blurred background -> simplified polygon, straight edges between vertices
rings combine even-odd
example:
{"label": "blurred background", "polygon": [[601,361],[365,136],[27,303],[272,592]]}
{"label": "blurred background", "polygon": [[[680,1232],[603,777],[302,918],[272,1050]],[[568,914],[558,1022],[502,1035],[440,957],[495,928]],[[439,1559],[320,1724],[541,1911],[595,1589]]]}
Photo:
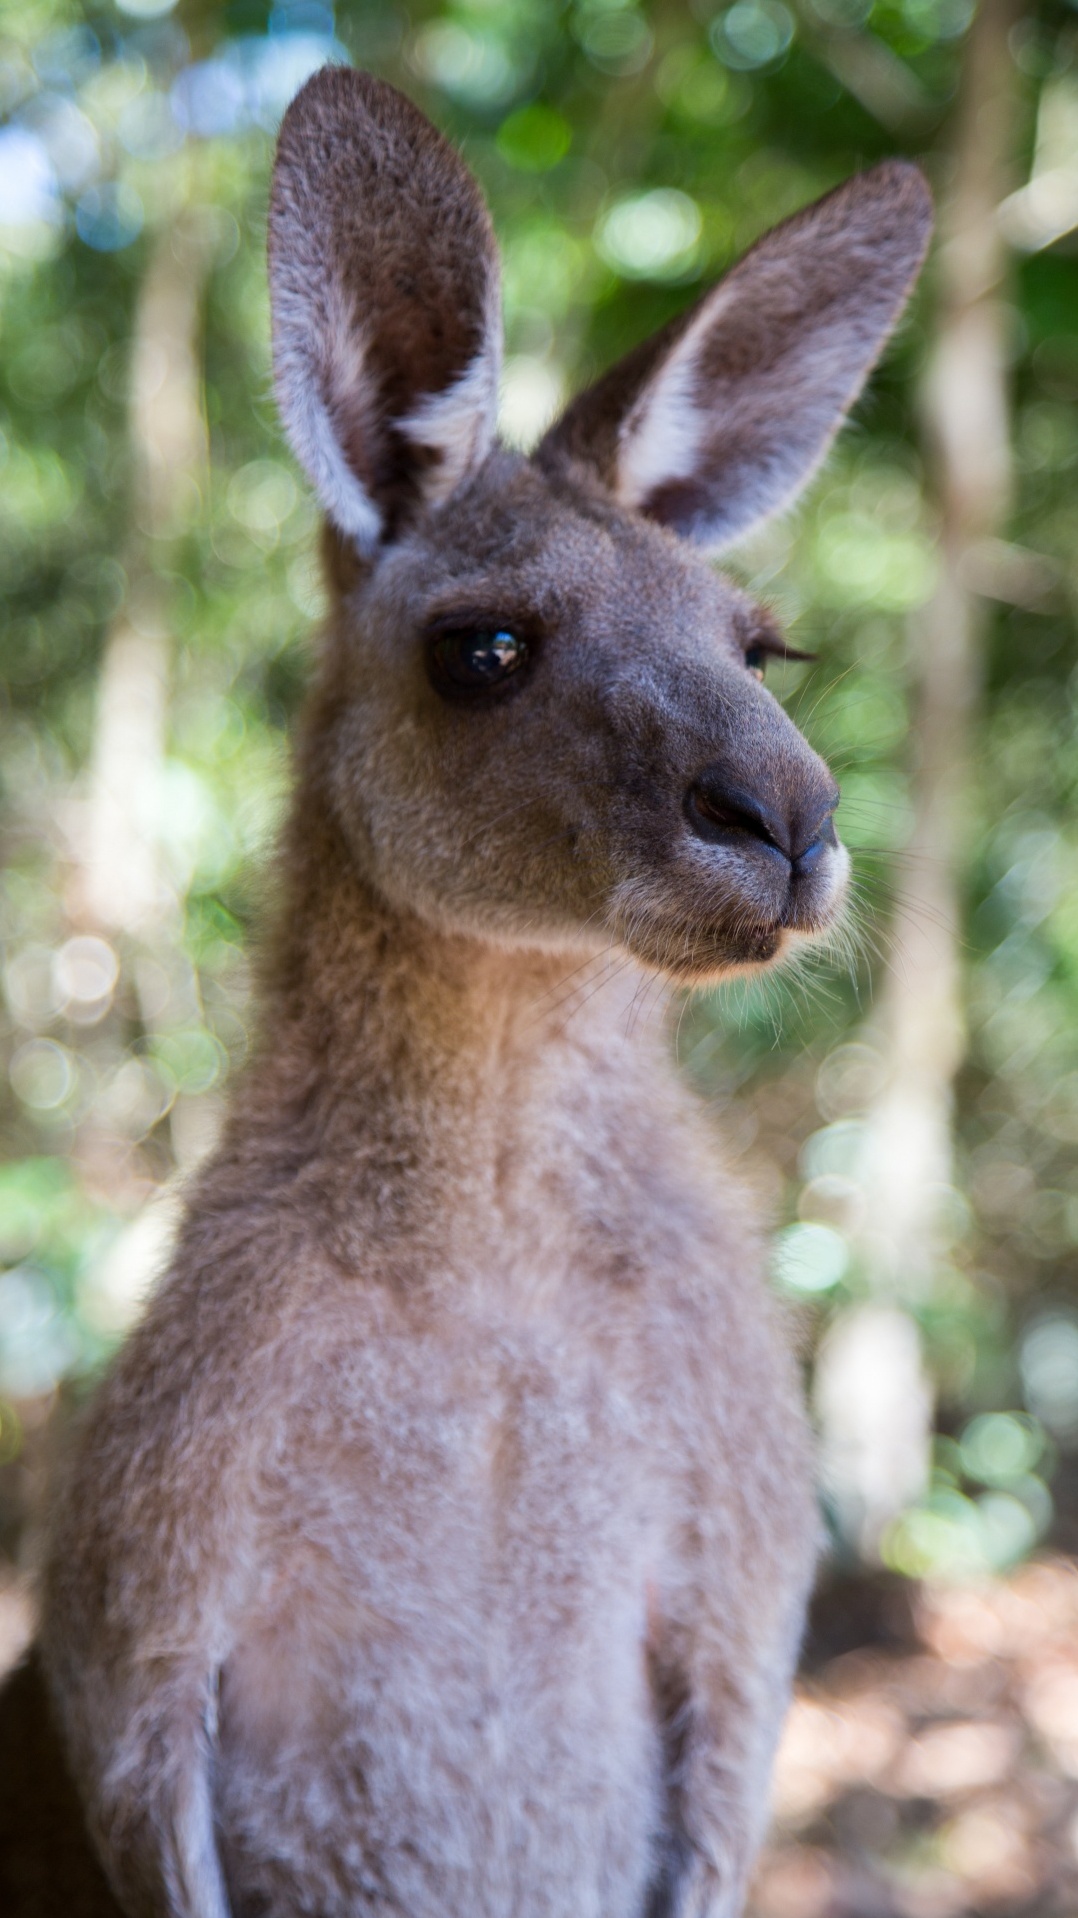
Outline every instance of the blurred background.
{"label": "blurred background", "polygon": [[770,673],[774,688],[839,773],[856,881],[849,941],[805,973],[686,1004],[675,1037],[682,1068],[712,1102],[775,1230],[774,1279],[798,1321],[820,1437],[830,1548],[778,1777],[775,1830],[755,1891],[757,1918],[1074,1912],[1078,1907],[1078,1368],[1078,874],[1075,601],[1078,577],[1078,12],[1001,0],[413,0],[234,0],[8,0],[0,9],[0,1021],[0,1663],[15,1657],[29,1630],[33,1519],[58,1428],[132,1320],[166,1250],[184,1177],[210,1145],[250,1028],[248,952],[288,786],[288,736],[321,603],[314,508],[284,448],[271,399],[263,232],[274,129],[292,92],[324,60],[353,59],[404,86],[461,145],[489,195],[505,254],[505,436],[528,445],[572,388],[696,296],[761,230],[882,155],[915,155],[938,194],[939,242],[911,314],[807,502],[731,559],[817,661]]}

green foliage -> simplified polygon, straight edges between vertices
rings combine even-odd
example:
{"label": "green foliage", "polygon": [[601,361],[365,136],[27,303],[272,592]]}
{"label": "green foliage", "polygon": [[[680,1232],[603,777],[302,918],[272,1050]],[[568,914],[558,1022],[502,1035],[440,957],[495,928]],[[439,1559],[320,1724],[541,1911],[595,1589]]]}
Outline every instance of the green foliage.
{"label": "green foliage", "polygon": [[[286,731],[305,677],[305,635],[320,606],[313,507],[283,446],[270,396],[263,225],[273,129],[283,102],[313,64],[346,54],[406,86],[463,147],[487,189],[505,252],[506,432],[530,440],[570,388],[673,314],[764,228],[875,157],[909,151],[945,179],[945,138],[971,14],[970,0],[672,0],[645,6],[610,0],[454,0],[453,4],[236,0],[231,6],[24,0],[0,22],[0,632],[4,983],[0,1318],[0,1396],[21,1400],[93,1369],[132,1313],[168,1221],[156,1195],[208,1138],[227,1076],[247,1047],[249,927],[287,786]],[[1078,1442],[1078,891],[1073,598],[1078,584],[1078,279],[1067,239],[1015,268],[1012,297],[1016,486],[1010,537],[1034,583],[994,610],[968,804],[964,937],[971,1043],[958,1094],[960,1192],[942,1196],[937,1279],[918,1305],[949,1437],[931,1498],[890,1547],[898,1567],[1008,1562],[1045,1527],[1046,1430],[1063,1449]],[[785,668],[777,688],[843,779],[842,832],[856,854],[860,944],[851,962],[687,1007],[677,1041],[684,1066],[719,1104],[739,1093],[730,1124],[764,1167],[780,1236],[777,1275],[817,1330],[862,1281],[825,1209],[855,1151],[876,1057],[864,1025],[911,819],[911,616],[932,591],[937,530],[920,449],[915,397],[933,296],[929,282],[856,420],[796,518],[771,529],[736,559],[820,663]],[[107,940],[79,929],[97,686],[105,639],[147,569],[162,591],[172,643],[166,733],[153,828],[165,887],[154,929]],[[183,203],[210,253],[201,359],[211,462],[168,539],[148,529],[126,423],[136,300]],[[1029,151],[1078,107],[1073,16],[1047,3],[1012,35]],[[0,1459],[17,1447],[18,1419],[0,1404]]]}

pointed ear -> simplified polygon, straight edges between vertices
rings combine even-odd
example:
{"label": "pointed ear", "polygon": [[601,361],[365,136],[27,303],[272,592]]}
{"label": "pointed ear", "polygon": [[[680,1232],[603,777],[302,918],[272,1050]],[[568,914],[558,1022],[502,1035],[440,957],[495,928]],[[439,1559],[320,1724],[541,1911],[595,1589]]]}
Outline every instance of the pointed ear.
{"label": "pointed ear", "polygon": [[931,200],[921,173],[907,163],[887,163],[863,174],[770,232],[698,304],[624,359],[574,401],[537,450],[540,461],[580,463],[591,468],[623,503],[710,547],[725,545],[792,500],[815,470],[873,366],[908,297],[927,248],[932,222]]}
{"label": "pointed ear", "polygon": [[269,258],[275,377],[280,411],[295,453],[308,473],[331,521],[366,554],[425,504],[440,503],[483,460],[494,437],[501,347],[498,261],[492,226],[477,185],[457,154],[417,109],[391,86],[348,67],[324,67],[302,88],[285,115],[277,150],[269,213]]}

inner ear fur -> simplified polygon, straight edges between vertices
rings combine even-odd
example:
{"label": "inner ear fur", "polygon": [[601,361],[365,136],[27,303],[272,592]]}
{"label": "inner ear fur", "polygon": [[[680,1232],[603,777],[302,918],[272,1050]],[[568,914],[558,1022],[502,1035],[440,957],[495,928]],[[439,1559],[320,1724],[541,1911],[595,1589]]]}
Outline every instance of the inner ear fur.
{"label": "inner ear fur", "polygon": [[269,253],[275,377],[281,414],[292,444],[336,527],[366,553],[397,530],[419,504],[444,499],[485,456],[494,436],[501,348],[498,258],[491,222],[478,187],[457,153],[413,104],[388,84],[348,67],[325,67],[308,80],[286,112],[278,143],[269,211]]}
{"label": "inner ear fur", "polygon": [[730,273],[698,302],[623,359],[574,401],[537,449],[539,460],[588,468],[620,501],[709,546],[722,546],[789,502],[810,478],[867,378],[908,298],[927,249],[932,223],[931,200],[922,174],[907,162],[888,162],[855,178],[766,234]]}

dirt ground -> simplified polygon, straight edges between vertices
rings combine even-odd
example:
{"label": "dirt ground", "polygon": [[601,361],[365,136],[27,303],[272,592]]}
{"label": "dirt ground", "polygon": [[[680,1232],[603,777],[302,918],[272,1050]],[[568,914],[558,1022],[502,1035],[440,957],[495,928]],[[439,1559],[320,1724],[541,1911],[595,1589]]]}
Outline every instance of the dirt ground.
{"label": "dirt ground", "polygon": [[857,1581],[825,1587],[819,1596],[803,1674],[784,1737],[776,1771],[773,1832],[757,1875],[751,1918],[1048,1918],[1078,1916],[1078,1564],[1054,1557],[1028,1565],[1005,1580],[979,1586],[926,1587]]}
{"label": "dirt ground", "polygon": [[[1078,1563],[1058,1556],[1028,1565],[1007,1579],[980,1586],[917,1587],[898,1579],[830,1581],[817,1598],[802,1676],[784,1737],[776,1771],[773,1830],[757,1873],[750,1918],[1056,1918],[1078,1918]],[[0,1580],[0,1672],[16,1661],[29,1637],[33,1622],[25,1586]]]}

